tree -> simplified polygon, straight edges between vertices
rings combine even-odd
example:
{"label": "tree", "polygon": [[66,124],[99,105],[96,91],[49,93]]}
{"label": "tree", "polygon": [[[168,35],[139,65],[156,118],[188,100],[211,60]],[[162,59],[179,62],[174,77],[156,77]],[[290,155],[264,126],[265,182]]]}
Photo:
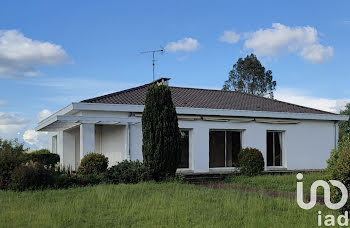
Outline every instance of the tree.
{"label": "tree", "polygon": [[29,150],[28,148],[25,149],[24,147],[24,143],[20,143],[19,144],[18,139],[9,140],[3,139],[0,136],[0,150],[9,151],[17,153],[20,153]]}
{"label": "tree", "polygon": [[[349,119],[346,121],[340,121],[339,124],[339,140],[341,140],[343,136],[348,135],[350,134],[350,121]],[[341,115],[345,115],[350,116],[350,103],[348,103],[347,105],[346,103],[345,109],[341,111],[340,112]]]}
{"label": "tree", "polygon": [[146,97],[145,106],[142,116],[142,123],[143,141],[142,148],[144,163],[149,168],[151,176],[157,181],[165,178],[174,176],[181,156],[180,139],[180,131],[179,131],[177,115],[171,96],[171,92],[168,86],[164,85],[158,85],[154,84],[149,87]]}
{"label": "tree", "polygon": [[254,54],[250,54],[243,59],[239,58],[236,64],[233,65],[233,69],[229,73],[229,79],[225,83],[222,90],[234,90],[252,94],[262,96],[268,95],[273,99],[273,90],[275,90],[276,85],[276,81],[273,81],[272,71],[270,70],[265,71],[265,69],[257,58]]}

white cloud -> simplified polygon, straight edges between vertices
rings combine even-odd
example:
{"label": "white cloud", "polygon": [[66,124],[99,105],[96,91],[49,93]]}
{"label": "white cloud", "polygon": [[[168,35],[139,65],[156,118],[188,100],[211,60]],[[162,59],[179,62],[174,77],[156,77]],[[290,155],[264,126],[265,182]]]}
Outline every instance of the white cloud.
{"label": "white cloud", "polygon": [[235,43],[239,41],[240,37],[240,35],[233,31],[224,31],[223,35],[221,36],[220,36],[219,40],[223,42],[230,43]]}
{"label": "white cloud", "polygon": [[326,61],[333,56],[333,47],[329,46],[324,46],[320,44],[317,31],[315,28],[308,26],[300,27],[302,26],[292,27],[286,26],[279,23],[273,23],[271,28],[265,29],[261,29],[257,31],[245,34],[245,40],[244,46],[249,49],[252,49],[257,56],[277,56],[288,53],[295,53],[301,56],[301,57],[314,63],[320,63]]}
{"label": "white cloud", "polygon": [[28,126],[29,120],[23,117],[14,114],[2,112],[0,112],[0,135],[1,137],[10,139],[18,137],[19,134]]}
{"label": "white cloud", "polygon": [[325,47],[319,44],[315,44],[315,45],[308,46],[304,48],[303,49],[300,54],[303,58],[308,60],[314,63],[321,63],[326,61],[333,56],[333,47],[327,46],[329,47]]}
{"label": "white cloud", "polygon": [[4,100],[0,99],[0,107],[2,105],[6,105],[8,103]]}
{"label": "white cloud", "polygon": [[[30,129],[33,124],[30,120],[24,117],[19,116],[15,114],[3,112],[0,112],[0,137],[2,138],[11,139],[18,138],[22,136],[23,140],[33,148],[42,148],[47,147],[48,135],[44,132],[38,132]],[[51,111],[44,110],[38,113],[38,118],[46,115]]]}
{"label": "white cloud", "polygon": [[350,99],[346,98],[342,99],[333,99],[318,97],[307,94],[307,92],[301,90],[290,88],[278,88],[274,94],[275,99],[291,103],[300,105],[317,109],[335,113],[339,113],[341,111],[340,110],[344,109],[345,105],[350,102]]}
{"label": "white cloud", "polygon": [[52,112],[49,110],[45,109],[41,111],[40,111],[37,116],[37,118],[38,122],[39,122],[45,119],[51,115],[52,115]]}
{"label": "white cloud", "polygon": [[185,38],[175,42],[171,42],[166,45],[165,50],[170,51],[168,52],[186,51],[194,51],[198,49],[200,45],[198,41],[196,39],[190,38]]}
{"label": "white cloud", "polygon": [[48,136],[46,132],[38,132],[34,130],[26,130],[23,135],[23,140],[30,145],[35,146],[38,148],[42,148],[47,147],[47,144]]}
{"label": "white cloud", "polygon": [[0,78],[6,78],[28,76],[34,76],[38,74],[38,70],[36,69],[38,65],[54,65],[66,62],[68,60],[68,56],[61,46],[57,45],[47,42],[43,42],[31,39],[26,37],[17,30],[0,30]]}
{"label": "white cloud", "polygon": [[[23,140],[30,145],[35,147],[38,148],[47,148],[48,136],[46,132],[40,132],[30,129],[29,129],[25,131],[23,135]],[[44,119],[51,115],[52,113],[50,110],[44,109],[37,114],[37,118],[38,122],[39,122]]]}

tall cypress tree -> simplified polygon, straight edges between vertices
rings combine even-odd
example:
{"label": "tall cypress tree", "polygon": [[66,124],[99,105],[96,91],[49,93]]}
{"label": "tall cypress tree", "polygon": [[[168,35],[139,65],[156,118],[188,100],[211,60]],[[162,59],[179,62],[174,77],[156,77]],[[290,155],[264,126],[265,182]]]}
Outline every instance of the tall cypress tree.
{"label": "tall cypress tree", "polygon": [[180,139],[180,131],[179,131],[177,115],[175,107],[172,101],[170,88],[165,85],[159,85],[155,84],[150,86],[149,87],[146,97],[145,106],[142,116],[142,121],[143,143],[142,148],[144,163],[150,170],[152,177],[156,180],[160,180],[169,177],[174,176],[181,156]]}

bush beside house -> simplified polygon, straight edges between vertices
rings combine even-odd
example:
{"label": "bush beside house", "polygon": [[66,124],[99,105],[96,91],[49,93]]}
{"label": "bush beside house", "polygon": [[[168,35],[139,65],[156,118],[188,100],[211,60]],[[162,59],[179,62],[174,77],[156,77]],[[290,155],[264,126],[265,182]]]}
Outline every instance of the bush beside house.
{"label": "bush beside house", "polygon": [[52,170],[45,168],[43,164],[36,162],[28,162],[30,163],[20,165],[13,170],[9,184],[9,188],[13,190],[20,191],[29,190],[44,189],[50,186],[52,186],[53,182],[53,175]]}
{"label": "bush beside house", "polygon": [[340,139],[339,139],[337,148],[332,150],[330,156],[330,157],[327,161],[327,167],[326,171],[330,174],[332,175],[336,173],[335,172],[337,168],[337,163],[340,156],[343,152],[349,149],[350,149],[350,137],[349,135],[345,135]]}
{"label": "bush beside house", "polygon": [[24,162],[24,154],[21,152],[14,151],[8,148],[4,149],[0,149],[0,188],[5,188],[8,183],[9,183],[13,170],[19,166]]}
{"label": "bush beside house", "polygon": [[[150,179],[148,169],[140,161],[125,161],[121,162],[116,165],[111,167],[107,171],[108,163],[108,158],[101,154],[91,153],[85,156],[82,160],[78,171],[72,171],[68,168],[58,166],[59,155],[50,153],[47,149],[34,151],[22,150],[17,144],[6,140],[3,148],[1,143],[0,146],[0,189],[7,189],[16,191],[33,190],[39,190],[47,188],[65,188],[99,184],[104,182],[116,184],[123,183],[137,183],[141,181],[146,181]],[[0,140],[0,143],[4,142]]]}
{"label": "bush beside house", "polygon": [[262,173],[264,169],[264,159],[262,154],[258,149],[254,148],[243,148],[238,155],[238,159],[239,167],[241,174],[247,175],[250,176],[258,175]]}
{"label": "bush beside house", "polygon": [[90,153],[86,155],[85,155],[81,161],[80,165],[78,169],[78,172],[82,174],[97,174],[104,173],[106,170],[108,166],[108,158],[103,155],[103,154],[94,153]]}
{"label": "bush beside house", "polygon": [[128,184],[135,184],[139,182],[144,181],[150,180],[149,170],[148,169],[144,164],[137,160],[136,161],[132,161],[124,160],[116,165],[109,168],[106,174],[107,181],[110,183],[117,184],[121,183]]}
{"label": "bush beside house", "polygon": [[54,169],[57,164],[59,163],[60,159],[59,155],[58,154],[50,153],[48,150],[44,149],[42,150],[33,151],[30,153],[25,153],[25,157],[24,155],[26,161],[30,161],[39,163],[43,165],[47,168],[50,169]]}

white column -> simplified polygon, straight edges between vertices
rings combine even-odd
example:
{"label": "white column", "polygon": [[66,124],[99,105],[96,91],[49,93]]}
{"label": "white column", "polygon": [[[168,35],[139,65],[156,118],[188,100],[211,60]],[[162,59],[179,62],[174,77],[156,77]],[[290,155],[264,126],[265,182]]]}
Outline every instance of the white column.
{"label": "white column", "polygon": [[64,145],[63,142],[63,131],[59,131],[61,132],[58,132],[57,137],[57,153],[60,157],[60,165],[62,166],[64,165],[63,158],[63,148],[64,150],[63,145]]}
{"label": "white column", "polygon": [[82,159],[86,154],[95,152],[95,125],[93,124],[88,123],[84,123],[80,125],[80,159]]}

